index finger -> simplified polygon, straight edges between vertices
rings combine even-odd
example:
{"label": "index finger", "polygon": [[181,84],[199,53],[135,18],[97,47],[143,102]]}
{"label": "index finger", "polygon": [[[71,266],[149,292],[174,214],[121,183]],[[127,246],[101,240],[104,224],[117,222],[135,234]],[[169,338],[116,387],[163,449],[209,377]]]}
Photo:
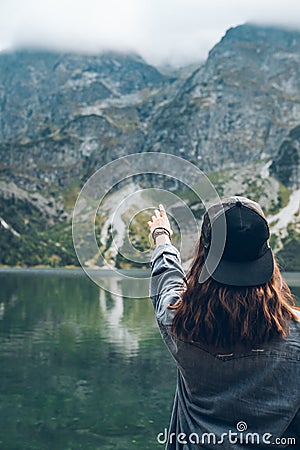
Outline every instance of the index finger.
{"label": "index finger", "polygon": [[159,209],[162,215],[166,215],[166,212],[164,206],[161,204],[159,204]]}

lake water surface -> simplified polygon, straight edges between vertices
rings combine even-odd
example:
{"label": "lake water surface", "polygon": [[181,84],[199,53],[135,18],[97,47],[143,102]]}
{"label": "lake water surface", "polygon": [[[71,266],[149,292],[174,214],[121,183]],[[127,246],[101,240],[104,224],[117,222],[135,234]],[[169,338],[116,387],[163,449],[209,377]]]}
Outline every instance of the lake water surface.
{"label": "lake water surface", "polygon": [[[4,450],[50,449],[55,450],[132,450],[163,449],[163,445],[157,444],[156,435],[168,427],[176,381],[176,372],[174,364],[162,342],[155,322],[152,305],[148,298],[134,299],[110,294],[96,286],[80,271],[55,270],[43,271],[12,271],[2,270],[0,274],[1,293],[0,298],[0,448]],[[122,282],[114,277],[106,277],[106,284],[114,292],[128,292],[128,285],[123,289]],[[300,274],[291,274],[287,279],[295,295],[300,298]],[[141,288],[141,281],[131,282],[132,291]],[[141,290],[147,292],[147,284]]]}

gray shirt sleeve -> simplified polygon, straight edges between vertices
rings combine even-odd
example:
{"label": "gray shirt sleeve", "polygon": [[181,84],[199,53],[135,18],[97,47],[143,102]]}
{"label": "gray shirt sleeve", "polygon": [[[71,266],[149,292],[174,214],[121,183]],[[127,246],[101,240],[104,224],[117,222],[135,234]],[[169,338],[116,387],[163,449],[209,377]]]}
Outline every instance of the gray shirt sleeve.
{"label": "gray shirt sleeve", "polygon": [[171,244],[164,244],[158,246],[154,251],[151,260],[151,266],[152,270],[150,284],[150,295],[155,311],[157,319],[160,323],[166,325],[170,324],[173,316],[173,311],[167,309],[168,305],[176,303],[180,298],[183,286],[185,274],[182,268],[179,251]]}

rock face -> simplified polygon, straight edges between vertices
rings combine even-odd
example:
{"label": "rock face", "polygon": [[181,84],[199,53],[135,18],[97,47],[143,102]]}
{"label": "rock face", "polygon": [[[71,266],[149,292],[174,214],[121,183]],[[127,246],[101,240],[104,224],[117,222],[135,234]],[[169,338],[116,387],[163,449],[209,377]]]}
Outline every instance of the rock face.
{"label": "rock face", "polygon": [[[149,65],[139,55],[108,52],[97,56],[40,52],[26,50],[0,54],[0,217],[6,228],[0,225],[0,249],[11,252],[9,260],[1,258],[0,263],[23,264],[25,254],[36,251],[32,240],[26,241],[26,236],[38,235],[45,250],[51,242],[51,255],[39,258],[34,258],[24,264],[75,264],[76,258],[71,257],[70,218],[76,196],[83,183],[95,170],[117,157],[138,152],[165,152],[183,157],[211,175],[221,195],[229,195],[247,193],[263,204],[267,213],[275,215],[288,204],[290,196],[299,186],[300,110],[300,32],[250,25],[243,25],[229,30],[222,39],[211,51],[205,64],[177,71],[160,70]],[[297,240],[295,215],[280,223],[288,223],[289,233],[283,232],[278,248],[282,248],[282,239]],[[158,185],[177,190],[179,185],[157,180]],[[12,240],[11,245],[2,244],[9,236]],[[16,251],[22,239],[23,251]],[[11,236],[12,229],[21,235]],[[64,259],[64,248],[69,258]],[[42,219],[38,224],[39,213]]]}
{"label": "rock face", "polygon": [[181,154],[196,162],[199,166],[208,171],[238,163],[257,160],[266,157],[275,155],[282,142],[288,135],[291,130],[300,124],[300,33],[268,28],[262,28],[249,25],[244,25],[229,30],[220,42],[211,51],[205,64],[188,79],[170,104],[163,107],[154,117],[149,129],[154,131],[148,137],[148,146],[160,151],[169,151],[176,154]]}
{"label": "rock face", "polygon": [[[61,187],[67,185],[74,176],[81,178],[88,174],[88,166],[103,163],[121,154],[140,151],[144,139],[143,124],[151,108],[153,94],[171,80],[153,67],[145,63],[139,56],[108,53],[98,56],[66,55],[23,51],[14,53],[0,55],[0,99],[1,111],[0,134],[0,153],[2,169],[13,179],[31,189],[41,189],[53,183]],[[139,107],[144,103],[144,109]]]}
{"label": "rock face", "polygon": [[300,33],[276,29],[244,25],[229,30],[220,42],[212,49],[206,62],[185,79],[164,75],[137,56],[109,53],[98,56],[64,55],[26,51],[0,55],[0,100],[1,110],[0,133],[0,152],[2,169],[19,183],[23,181],[28,188],[43,187],[44,183],[65,186],[74,176],[87,177],[96,167],[121,155],[144,151],[163,151],[185,157],[207,172],[236,164],[275,156],[283,142],[300,123]]}
{"label": "rock face", "polygon": [[292,130],[290,132],[285,140],[281,144],[277,155],[276,155],[270,168],[273,175],[286,186],[300,188],[300,125]]}

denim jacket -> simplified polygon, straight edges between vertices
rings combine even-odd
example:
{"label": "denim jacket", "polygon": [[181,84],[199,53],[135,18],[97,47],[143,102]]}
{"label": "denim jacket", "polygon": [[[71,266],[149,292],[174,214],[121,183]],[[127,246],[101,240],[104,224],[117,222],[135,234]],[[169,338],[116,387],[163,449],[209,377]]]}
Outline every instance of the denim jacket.
{"label": "denim jacket", "polygon": [[177,365],[177,386],[166,449],[170,450],[211,449],[217,448],[239,450],[246,448],[271,448],[286,448],[293,449],[300,448],[300,388],[300,322],[291,321],[289,337],[274,339],[269,343],[246,352],[241,351],[220,354],[216,349],[208,349],[196,342],[185,342],[176,338],[171,332],[171,326],[175,311],[167,308],[168,304],[173,304],[179,299],[184,275],[178,250],[171,244],[159,245],[154,251],[151,261],[152,272],[150,286],[150,297],[153,303],[159,328],[163,339]]}

